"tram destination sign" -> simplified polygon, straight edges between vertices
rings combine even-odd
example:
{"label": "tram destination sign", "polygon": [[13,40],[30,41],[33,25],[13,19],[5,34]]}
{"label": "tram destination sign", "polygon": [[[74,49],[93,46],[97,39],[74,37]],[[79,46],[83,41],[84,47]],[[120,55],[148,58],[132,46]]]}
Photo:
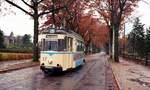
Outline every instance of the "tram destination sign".
{"label": "tram destination sign", "polygon": [[46,38],[57,38],[57,35],[46,35]]}

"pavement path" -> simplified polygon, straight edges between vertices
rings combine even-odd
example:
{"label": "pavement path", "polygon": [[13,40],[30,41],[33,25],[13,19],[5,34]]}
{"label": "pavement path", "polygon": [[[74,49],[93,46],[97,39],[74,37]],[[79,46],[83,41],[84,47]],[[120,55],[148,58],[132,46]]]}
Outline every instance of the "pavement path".
{"label": "pavement path", "polygon": [[1,61],[0,64],[0,73],[4,73],[10,71],[16,70],[29,67],[35,66],[39,65],[39,62],[33,62],[32,59],[27,59],[29,60],[20,60],[6,61]]}
{"label": "pavement path", "polygon": [[112,74],[111,69],[110,69],[108,64],[107,63],[107,57],[103,54],[95,54],[93,55],[87,56],[86,59],[87,63],[82,67],[80,67],[74,70],[67,72],[66,71],[63,75],[55,76],[47,76],[45,77],[39,67],[39,66],[32,67],[24,69],[22,69],[6,73],[4,73],[0,74],[0,90],[117,90],[117,87],[114,79],[112,76]]}
{"label": "pavement path", "polygon": [[18,60],[6,61],[1,61],[0,64],[0,69],[3,69],[8,67],[12,65],[25,63],[30,62],[33,60],[31,59],[27,60]]}
{"label": "pavement path", "polygon": [[120,58],[120,63],[111,63],[113,70],[117,79],[119,83],[120,89],[123,90],[150,90],[150,67],[147,67],[143,65],[141,65],[131,61],[123,59],[124,58]]}

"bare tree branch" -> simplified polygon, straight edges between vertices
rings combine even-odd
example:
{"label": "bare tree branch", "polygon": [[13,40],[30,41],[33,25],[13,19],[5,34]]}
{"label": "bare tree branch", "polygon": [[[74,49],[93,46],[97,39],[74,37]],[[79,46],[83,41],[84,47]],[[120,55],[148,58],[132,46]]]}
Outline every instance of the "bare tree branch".
{"label": "bare tree branch", "polygon": [[24,0],[21,0],[22,2],[31,8],[33,8],[33,6],[29,4]]}
{"label": "bare tree branch", "polygon": [[48,11],[42,12],[37,16],[39,17],[46,14],[56,11],[57,11],[64,8],[65,7],[58,7],[60,8],[53,9]]}
{"label": "bare tree branch", "polygon": [[[68,0],[68,1],[64,6],[57,8],[56,9],[43,12],[42,12],[38,15],[39,17],[46,14],[50,13],[54,11],[57,11],[61,9],[65,8],[70,5],[75,1],[77,0]],[[40,2],[44,1],[42,0],[40,1],[38,2]],[[31,0],[33,1],[35,0]]]}
{"label": "bare tree branch", "polygon": [[18,5],[8,0],[4,0],[8,3],[21,10],[32,17],[33,17],[33,15]]}
{"label": "bare tree branch", "polygon": [[37,2],[39,3],[37,4],[39,4],[43,1],[45,0],[41,0]]}

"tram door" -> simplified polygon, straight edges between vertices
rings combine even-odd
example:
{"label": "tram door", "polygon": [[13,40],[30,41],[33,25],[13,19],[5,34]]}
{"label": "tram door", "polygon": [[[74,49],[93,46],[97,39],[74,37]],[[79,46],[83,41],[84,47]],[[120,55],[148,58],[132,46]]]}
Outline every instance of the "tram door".
{"label": "tram door", "polygon": [[66,69],[71,68],[73,67],[73,52],[72,54],[73,50],[73,38],[69,37],[67,37],[67,52],[68,52],[65,56],[64,60],[64,64],[65,68],[68,68]]}
{"label": "tram door", "polygon": [[69,37],[68,38],[68,48],[69,52],[73,52],[73,38]]}
{"label": "tram door", "polygon": [[68,51],[69,53],[67,58],[68,60],[68,68],[71,68],[73,64],[73,52],[72,54],[73,50],[73,38],[69,37],[68,38],[67,42],[68,40]]}

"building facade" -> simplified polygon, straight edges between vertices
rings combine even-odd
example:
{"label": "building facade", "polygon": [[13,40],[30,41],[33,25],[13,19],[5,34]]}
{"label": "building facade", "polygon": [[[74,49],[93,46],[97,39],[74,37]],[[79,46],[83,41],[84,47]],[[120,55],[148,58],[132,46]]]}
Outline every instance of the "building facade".
{"label": "building facade", "polygon": [[10,45],[17,45],[22,44],[22,40],[23,36],[17,36],[15,37],[13,32],[11,32],[9,36],[4,36],[4,43],[6,46],[7,47]]}

